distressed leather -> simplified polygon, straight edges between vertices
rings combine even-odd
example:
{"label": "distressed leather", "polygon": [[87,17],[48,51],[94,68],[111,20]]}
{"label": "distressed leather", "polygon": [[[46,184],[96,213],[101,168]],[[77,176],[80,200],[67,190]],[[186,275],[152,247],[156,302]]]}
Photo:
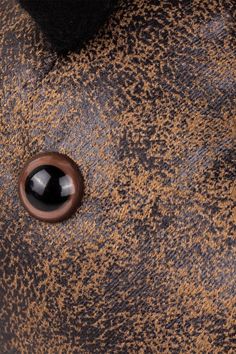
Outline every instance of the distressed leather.
{"label": "distressed leather", "polygon": [[[231,0],[158,1],[142,0],[124,1],[109,22],[81,52],[60,56],[52,51],[30,17],[12,0],[2,0],[0,4],[1,52],[0,173],[1,313],[0,348],[3,353],[235,353],[235,226],[236,210],[235,97],[236,87],[235,36],[235,2]],[[86,194],[81,207],[73,217],[65,222],[51,225],[31,218],[20,204],[17,192],[17,183],[20,170],[27,159],[37,153],[52,150],[62,152],[74,159],[82,170],[86,186]]]}

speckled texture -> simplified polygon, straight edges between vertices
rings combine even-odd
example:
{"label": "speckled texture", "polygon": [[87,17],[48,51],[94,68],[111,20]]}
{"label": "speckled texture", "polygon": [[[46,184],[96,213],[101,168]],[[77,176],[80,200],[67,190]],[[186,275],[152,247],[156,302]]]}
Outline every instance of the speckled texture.
{"label": "speckled texture", "polygon": [[[124,2],[110,20],[109,24],[81,53],[60,57],[49,50],[33,22],[13,0],[1,0],[0,37],[1,59],[0,187],[1,255],[1,353],[141,353],[235,353],[235,307],[236,301],[235,280],[236,156],[235,151],[236,117],[235,4],[234,0],[162,1],[133,0]],[[55,150],[67,154],[80,165],[86,184],[86,195],[82,206],[72,219],[52,226],[30,218],[20,204],[17,194],[17,181],[21,166],[31,156],[44,150]]]}

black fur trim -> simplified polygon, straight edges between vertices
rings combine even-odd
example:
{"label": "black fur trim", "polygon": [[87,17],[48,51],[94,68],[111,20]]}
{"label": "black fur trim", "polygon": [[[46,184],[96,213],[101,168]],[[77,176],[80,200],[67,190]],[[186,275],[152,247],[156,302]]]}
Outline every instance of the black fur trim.
{"label": "black fur trim", "polygon": [[111,13],[118,1],[119,0],[19,0],[21,5],[34,19],[38,24],[55,49],[60,52],[65,52],[69,50],[76,50],[80,49],[84,42],[91,38],[96,33],[107,17]]}

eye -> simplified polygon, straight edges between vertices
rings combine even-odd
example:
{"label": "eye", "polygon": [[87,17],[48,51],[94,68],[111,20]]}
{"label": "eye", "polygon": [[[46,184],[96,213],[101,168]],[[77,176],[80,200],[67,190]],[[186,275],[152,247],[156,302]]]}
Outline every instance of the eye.
{"label": "eye", "polygon": [[66,156],[55,152],[49,152],[37,155],[28,162],[23,169],[19,179],[19,195],[25,209],[33,216],[38,219],[49,222],[57,222],[69,218],[76,210],[81,202],[83,194],[83,179],[80,170],[73,160]]}

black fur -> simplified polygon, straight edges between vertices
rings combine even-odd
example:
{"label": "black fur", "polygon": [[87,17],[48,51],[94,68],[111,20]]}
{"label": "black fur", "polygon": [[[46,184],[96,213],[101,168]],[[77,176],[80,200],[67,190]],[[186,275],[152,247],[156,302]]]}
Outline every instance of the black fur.
{"label": "black fur", "polygon": [[65,52],[69,50],[76,50],[80,49],[84,42],[92,37],[114,8],[118,1],[119,0],[19,0],[23,8],[28,11],[38,24],[55,49],[60,52]]}

